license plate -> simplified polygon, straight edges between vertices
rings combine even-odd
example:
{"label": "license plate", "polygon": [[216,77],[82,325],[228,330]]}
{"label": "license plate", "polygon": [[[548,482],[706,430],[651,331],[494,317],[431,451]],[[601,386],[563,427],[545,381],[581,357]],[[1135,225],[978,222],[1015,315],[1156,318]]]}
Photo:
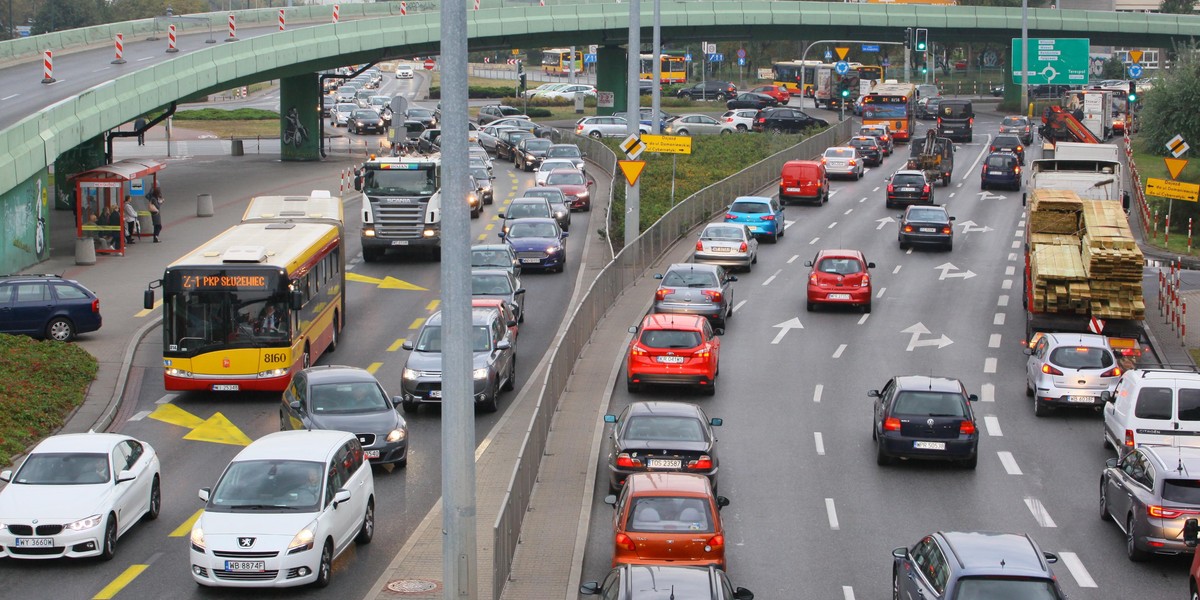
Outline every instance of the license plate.
{"label": "license plate", "polygon": [[827,298],[831,300],[846,300],[850,299],[850,294],[835,293],[833,294],[828,294]]}
{"label": "license plate", "polygon": [[364,452],[366,459],[378,459],[380,456],[380,450],[365,450]]}
{"label": "license plate", "polygon": [[921,227],[920,229],[919,227],[919,232],[928,233],[933,233],[937,231],[936,228],[925,227]]}
{"label": "license plate", "polygon": [[1086,396],[1072,395],[1067,397],[1067,401],[1071,403],[1086,403],[1090,404],[1095,402],[1096,397],[1092,396]]}
{"label": "license plate", "polygon": [[541,262],[541,260],[537,258],[522,258],[520,263],[527,264],[537,264]]}
{"label": "license plate", "polygon": [[225,570],[232,572],[261,572],[265,570],[265,561],[231,561],[227,560],[225,563]]}
{"label": "license plate", "polygon": [[905,192],[915,192],[917,188],[909,187],[904,187],[900,189],[900,191]]}
{"label": "license plate", "polygon": [[649,459],[648,464],[648,468],[663,468],[678,469],[682,467],[681,460],[675,459]]}
{"label": "license plate", "polygon": [[28,548],[35,547],[53,547],[53,538],[16,538],[16,546]]}
{"label": "license plate", "polygon": [[935,450],[945,450],[946,444],[942,442],[914,441],[914,449]]}
{"label": "license plate", "polygon": [[392,246],[401,246],[408,245],[410,241],[406,240],[392,240],[391,243]]}
{"label": "license plate", "polygon": [[661,363],[666,363],[677,364],[685,362],[685,358],[680,356],[660,356],[656,359]]}
{"label": "license plate", "polygon": [[802,192],[801,188],[795,187],[787,187],[785,191],[788,192]]}
{"label": "license plate", "polygon": [[442,398],[442,391],[440,390],[431,390],[429,393],[429,397],[432,398],[438,399]]}
{"label": "license plate", "polygon": [[723,247],[714,247],[710,249],[712,252],[721,253],[728,253],[732,251],[732,249],[731,248]]}
{"label": "license plate", "polygon": [[754,232],[761,230],[761,226],[753,225],[749,225],[748,227],[749,231]]}
{"label": "license plate", "polygon": [[212,391],[239,391],[239,384],[212,384]]}

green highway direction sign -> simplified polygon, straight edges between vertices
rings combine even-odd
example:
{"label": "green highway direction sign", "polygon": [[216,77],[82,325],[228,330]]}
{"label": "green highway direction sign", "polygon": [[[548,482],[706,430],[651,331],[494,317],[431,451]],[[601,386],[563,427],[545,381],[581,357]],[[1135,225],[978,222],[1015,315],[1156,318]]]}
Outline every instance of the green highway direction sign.
{"label": "green highway direction sign", "polygon": [[[1032,85],[1043,84],[1084,85],[1089,83],[1089,56],[1090,40],[1083,38],[1028,38],[1028,83]],[[1016,85],[1022,82],[1021,72],[1022,52],[1020,46],[1021,38],[1013,38],[1011,49],[1013,80]]]}

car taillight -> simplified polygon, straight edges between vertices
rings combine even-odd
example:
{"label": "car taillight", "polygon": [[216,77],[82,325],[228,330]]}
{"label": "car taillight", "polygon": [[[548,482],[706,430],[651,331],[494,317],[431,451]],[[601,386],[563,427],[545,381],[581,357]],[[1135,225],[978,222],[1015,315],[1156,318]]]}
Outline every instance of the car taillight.
{"label": "car taillight", "polygon": [[965,420],[960,423],[960,429],[959,431],[960,435],[972,435],[976,433],[976,428],[974,422],[969,420]]}
{"label": "car taillight", "polygon": [[1124,446],[1131,448],[1135,447],[1134,434],[1133,430],[1127,429],[1125,432]]}
{"label": "car taillight", "polygon": [[883,427],[884,431],[900,431],[901,427],[900,419],[894,417],[890,417],[885,420]]}
{"label": "car taillight", "polygon": [[1158,518],[1173,519],[1177,518],[1183,515],[1186,511],[1162,507],[1164,506],[1148,505],[1147,510],[1149,516]]}
{"label": "car taillight", "polygon": [[655,294],[656,301],[661,301],[665,299],[665,297],[674,293],[674,290],[671,288],[661,288],[656,291],[656,296]]}
{"label": "car taillight", "polygon": [[996,146],[995,145],[991,145],[993,146],[990,146],[990,152],[996,152],[997,150]]}
{"label": "car taillight", "polygon": [[631,346],[630,353],[633,356],[646,356],[648,353],[646,349],[636,344]]}
{"label": "car taillight", "polygon": [[761,124],[765,123],[765,117],[759,116],[755,118],[755,123]]}
{"label": "car taillight", "polygon": [[894,187],[892,183],[887,184],[887,193],[889,193],[889,194],[894,192]]}
{"label": "car taillight", "polygon": [[635,550],[635,545],[631,538],[627,535],[623,533],[618,533],[615,537],[615,544],[619,547],[631,551]]}
{"label": "car taillight", "polygon": [[1015,174],[1019,175],[1021,172],[1021,168],[1020,166],[1016,166],[1015,168],[1014,166],[1014,174]]}
{"label": "car taillight", "polygon": [[855,159],[850,159],[848,162],[849,165],[852,166],[856,165],[857,163]]}
{"label": "car taillight", "polygon": [[760,218],[763,220],[766,221],[774,221],[776,216],[772,215],[767,215]]}
{"label": "car taillight", "polygon": [[639,468],[643,466],[642,460],[631,457],[628,453],[620,453],[617,458],[616,463],[617,467],[630,468]]}
{"label": "car taillight", "polygon": [[97,299],[93,299],[91,306],[92,312],[95,313],[99,313],[99,300]]}
{"label": "car taillight", "polygon": [[913,227],[910,225],[905,225],[904,228],[904,232],[909,233],[913,232]]}
{"label": "car taillight", "polygon": [[821,164],[826,164],[827,160],[825,157],[822,157],[820,161]]}
{"label": "car taillight", "polygon": [[728,123],[732,123],[733,122],[733,118],[732,117],[728,117],[723,120]]}
{"label": "car taillight", "polygon": [[579,124],[578,126],[577,124],[576,132],[577,134],[581,134],[584,128],[585,127],[581,124]]}
{"label": "car taillight", "polygon": [[742,242],[739,247],[739,252],[744,252],[748,251],[748,246],[747,242]]}
{"label": "car taillight", "polygon": [[1103,377],[1117,377],[1121,375],[1123,371],[1120,367],[1115,367],[1104,372],[1099,376]]}
{"label": "car taillight", "polygon": [[974,120],[972,116],[970,119],[969,117],[968,124],[969,126],[973,126],[973,122]]}
{"label": "car taillight", "polygon": [[940,117],[938,117],[936,121],[936,123],[939,127],[942,123],[942,118]]}
{"label": "car taillight", "polygon": [[688,462],[687,467],[688,469],[703,470],[711,470],[713,463],[710,456],[706,455],[702,455],[697,459]]}
{"label": "car taillight", "polygon": [[707,546],[713,549],[722,548],[724,545],[724,536],[719,534],[714,536],[707,541]]}
{"label": "car taillight", "polygon": [[865,273],[862,277],[860,284],[860,287],[869,287],[870,283],[870,276],[866,274]]}
{"label": "car taillight", "polygon": [[696,250],[701,251],[703,250],[703,242],[698,240],[696,244]]}
{"label": "car taillight", "polygon": [[982,174],[985,175],[988,173],[988,168],[986,165],[982,167]]}
{"label": "car taillight", "polygon": [[818,276],[816,272],[815,271],[810,274],[809,281],[810,284],[817,284],[818,280]]}
{"label": "car taillight", "polygon": [[1062,371],[1047,363],[1043,365],[1041,369],[1043,373],[1054,375],[1063,375]]}
{"label": "car taillight", "polygon": [[1022,152],[1023,152],[1023,146],[1019,145],[1018,145],[1015,150],[1018,154]]}
{"label": "car taillight", "polygon": [[717,303],[721,302],[723,297],[722,293],[720,291],[710,290],[702,290],[702,294],[706,297],[712,302]]}
{"label": "car taillight", "polygon": [[951,227],[949,226],[944,226],[941,231],[942,234],[949,235],[952,233]]}
{"label": "car taillight", "polygon": [[930,185],[926,183],[923,187],[923,194],[928,194],[930,191]]}

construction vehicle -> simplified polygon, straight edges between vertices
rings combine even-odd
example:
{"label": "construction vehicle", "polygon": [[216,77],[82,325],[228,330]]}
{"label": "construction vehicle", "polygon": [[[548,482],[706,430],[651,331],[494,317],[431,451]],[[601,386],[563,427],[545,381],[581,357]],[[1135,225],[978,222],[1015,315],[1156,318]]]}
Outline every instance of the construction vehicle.
{"label": "construction vehicle", "polygon": [[[1097,144],[1102,142],[1073,115],[1065,109],[1059,106],[1052,105],[1047,108],[1042,117],[1042,124],[1039,130],[1039,134],[1046,143],[1052,147],[1059,141],[1068,141]],[[1078,112],[1082,115],[1082,109]]]}
{"label": "construction vehicle", "polygon": [[361,213],[362,221],[361,241],[364,261],[371,262],[379,259],[389,249],[426,249],[435,261],[441,258],[440,236],[441,216],[441,156],[436,154],[396,157],[372,157],[355,172],[354,189],[362,193]]}
{"label": "construction vehicle", "polygon": [[925,137],[910,144],[910,156],[906,168],[924,171],[928,181],[932,182],[940,180],[943,186],[948,186],[952,178],[954,162],[954,145],[950,139],[943,137],[938,137],[935,129],[927,129]]}

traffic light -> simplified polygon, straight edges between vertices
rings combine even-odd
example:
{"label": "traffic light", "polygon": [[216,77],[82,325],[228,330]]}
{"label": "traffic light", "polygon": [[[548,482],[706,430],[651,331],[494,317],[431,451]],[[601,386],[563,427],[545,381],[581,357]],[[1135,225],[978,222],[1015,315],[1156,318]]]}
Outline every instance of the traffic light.
{"label": "traffic light", "polygon": [[912,44],[913,28],[910,27],[905,29],[904,44],[905,49],[910,49]]}
{"label": "traffic light", "polygon": [[849,86],[847,81],[843,80],[839,82],[839,94],[842,99],[848,99],[850,94]]}
{"label": "traffic light", "polygon": [[924,28],[917,28],[915,32],[914,49],[918,52],[925,52],[928,48],[928,30]]}
{"label": "traffic light", "polygon": [[1136,86],[1136,82],[1130,80],[1129,85],[1129,89],[1127,98],[1129,103],[1135,103],[1138,99]]}
{"label": "traffic light", "polygon": [[519,86],[522,90],[526,89],[526,73],[522,72],[518,73],[519,81]]}
{"label": "traffic light", "polygon": [[523,68],[523,61],[517,61],[516,66],[517,66],[518,84],[520,89],[524,90],[526,87],[526,75]]}

